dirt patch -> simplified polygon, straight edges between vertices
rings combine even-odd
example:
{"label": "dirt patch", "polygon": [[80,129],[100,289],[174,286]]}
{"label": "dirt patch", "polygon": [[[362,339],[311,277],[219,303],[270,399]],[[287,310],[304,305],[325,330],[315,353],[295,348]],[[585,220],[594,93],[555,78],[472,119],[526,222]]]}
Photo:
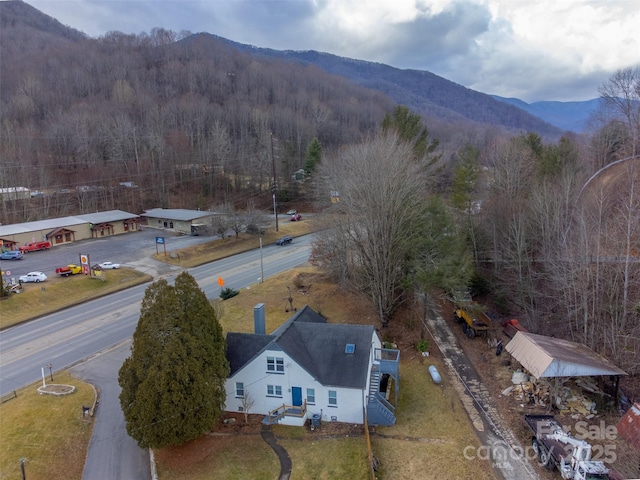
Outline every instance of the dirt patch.
{"label": "dirt patch", "polygon": [[[262,428],[262,422],[264,415],[249,414],[246,421],[243,413],[239,412],[225,412],[224,416],[220,420],[218,424],[212,429],[209,435],[214,436],[221,436],[233,434],[243,435],[259,435]],[[305,430],[306,434],[300,437],[295,437],[301,440],[324,438],[340,438],[346,436],[351,436],[364,435],[364,426],[339,422],[322,422],[320,426],[312,431],[309,420],[305,425]],[[278,438],[279,436],[277,430],[274,434]]]}
{"label": "dirt patch", "polygon": [[57,396],[68,395],[75,392],[76,388],[75,386],[62,384],[48,384],[50,385],[43,386],[38,388],[38,392],[41,394],[47,394]]}

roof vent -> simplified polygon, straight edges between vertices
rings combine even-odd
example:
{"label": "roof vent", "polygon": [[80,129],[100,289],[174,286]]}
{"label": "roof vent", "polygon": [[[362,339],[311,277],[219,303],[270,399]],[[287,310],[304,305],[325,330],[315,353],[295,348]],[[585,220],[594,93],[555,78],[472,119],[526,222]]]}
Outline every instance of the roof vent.
{"label": "roof vent", "polygon": [[355,344],[349,343],[347,343],[345,349],[345,353],[349,354],[353,354],[355,351]]}

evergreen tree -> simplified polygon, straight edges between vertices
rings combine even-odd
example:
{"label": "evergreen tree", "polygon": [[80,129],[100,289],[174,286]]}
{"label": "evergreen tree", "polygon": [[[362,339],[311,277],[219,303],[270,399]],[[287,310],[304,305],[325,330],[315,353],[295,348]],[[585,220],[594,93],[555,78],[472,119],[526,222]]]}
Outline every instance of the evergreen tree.
{"label": "evergreen tree", "polygon": [[306,174],[309,175],[315,170],[318,163],[320,163],[322,150],[321,144],[317,138],[313,138],[309,144],[306,151],[306,160],[304,169]]}
{"label": "evergreen tree", "polygon": [[132,354],[125,361],[119,372],[119,382],[122,389],[120,400],[130,436],[135,439],[142,448],[159,448],[181,444],[198,437],[211,428],[223,412],[225,397],[224,384],[230,370],[225,355],[225,339],[212,307],[192,276],[184,272],[176,278],[175,286],[170,286],[165,279],[155,282],[147,289],[142,303],[140,319],[133,337]]}
{"label": "evergreen tree", "polygon": [[[409,111],[408,107],[399,105],[394,108],[393,115],[386,114],[382,122],[382,132],[387,133],[393,131],[399,135],[399,139],[412,145],[414,155],[418,158],[422,158],[429,154],[433,153],[439,144],[438,139],[430,140],[428,129],[422,125],[420,116]],[[434,161],[440,158],[437,156]]]}

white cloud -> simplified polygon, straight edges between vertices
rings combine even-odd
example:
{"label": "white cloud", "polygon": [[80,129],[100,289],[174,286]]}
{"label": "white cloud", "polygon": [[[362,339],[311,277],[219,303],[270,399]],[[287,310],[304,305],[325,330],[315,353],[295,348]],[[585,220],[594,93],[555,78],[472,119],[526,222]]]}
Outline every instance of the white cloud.
{"label": "white cloud", "polygon": [[640,63],[640,1],[634,0],[249,0],[26,0],[32,5],[65,24],[96,37],[113,30],[129,33],[149,32],[154,26],[176,31],[208,32],[243,43],[278,49],[317,50],[353,58],[386,63],[396,67],[427,70],[474,89],[504,96],[516,96],[526,101],[547,99],[580,100],[597,96],[597,87],[617,69]]}

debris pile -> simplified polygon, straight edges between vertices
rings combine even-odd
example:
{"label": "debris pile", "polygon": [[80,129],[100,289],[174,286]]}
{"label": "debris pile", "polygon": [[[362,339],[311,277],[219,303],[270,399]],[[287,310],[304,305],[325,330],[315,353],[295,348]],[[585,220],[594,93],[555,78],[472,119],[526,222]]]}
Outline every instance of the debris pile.
{"label": "debris pile", "polygon": [[608,401],[609,395],[604,392],[589,378],[582,377],[574,381],[565,378],[549,379],[537,379],[518,369],[513,374],[511,379],[512,385],[502,391],[502,395],[512,397],[519,402],[521,407],[550,407],[552,401],[554,407],[562,414],[569,415],[575,419],[583,417],[590,420],[598,414],[597,403],[593,398],[599,398],[604,401]]}

